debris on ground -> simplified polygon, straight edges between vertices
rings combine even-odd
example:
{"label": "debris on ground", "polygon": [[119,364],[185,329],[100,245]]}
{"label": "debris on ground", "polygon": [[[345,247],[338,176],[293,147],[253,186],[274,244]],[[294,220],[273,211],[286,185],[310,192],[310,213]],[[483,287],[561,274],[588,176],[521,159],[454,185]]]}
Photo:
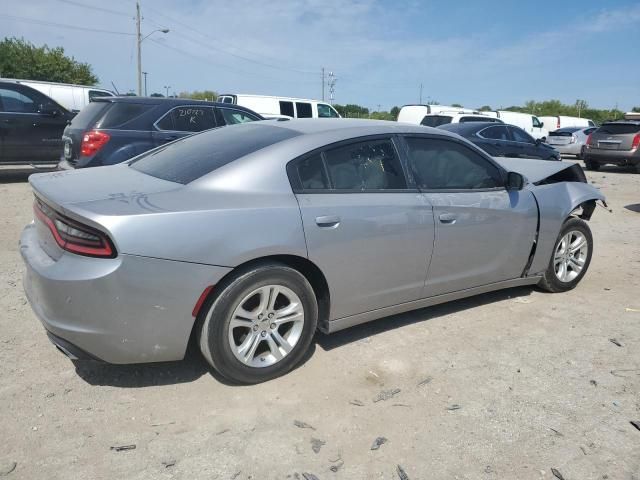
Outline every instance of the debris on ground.
{"label": "debris on ground", "polygon": [[221,435],[230,431],[230,429],[228,428],[226,428],[221,430],[217,432],[216,431],[216,435]]}
{"label": "debris on ground", "polygon": [[609,341],[615,345],[619,347],[621,347],[623,346],[618,340],[614,338],[610,338]]}
{"label": "debris on ground", "polygon": [[615,376],[620,377],[627,378],[631,375],[626,375],[627,372],[634,372],[630,374],[633,375],[640,375],[640,369],[621,369],[617,370],[611,370],[610,373]]}
{"label": "debris on ground", "polygon": [[315,475],[311,473],[303,472],[302,475],[304,479],[305,480],[319,480],[319,478]]}
{"label": "debris on ground", "polygon": [[170,460],[167,460],[162,462],[162,464],[166,467],[164,468],[169,468],[175,465],[176,464],[176,460],[172,460],[174,459]]}
{"label": "debris on ground", "polygon": [[170,421],[172,422],[155,423],[150,425],[151,427],[155,427],[171,425],[175,424],[175,421]]}
{"label": "debris on ground", "polygon": [[296,427],[304,429],[310,429],[315,430],[315,428],[309,424],[298,420],[294,420],[294,422],[293,422]]}
{"label": "debris on ground", "polygon": [[512,302],[517,303],[524,304],[528,304],[532,302],[532,300],[522,297],[518,297],[512,300],[514,301]]}
{"label": "debris on ground", "polygon": [[356,406],[363,406],[365,405],[364,402],[360,401],[361,400],[353,399],[355,400],[350,400],[349,403]]}
{"label": "debris on ground", "polygon": [[15,470],[17,466],[17,462],[10,462],[6,464],[0,464],[0,476],[6,476],[10,474]]}
{"label": "debris on ground", "polygon": [[402,480],[409,480],[409,477],[401,466],[398,463],[397,468],[397,474],[399,479]]}
{"label": "debris on ground", "polygon": [[582,452],[586,457],[587,453],[586,449],[582,446],[580,446],[580,448]]}
{"label": "debris on ground", "polygon": [[411,405],[400,403],[395,403],[391,405],[394,407],[404,407],[411,408]]}
{"label": "debris on ground", "polygon": [[388,439],[384,437],[377,437],[374,441],[370,449],[373,450],[377,450],[381,447],[380,446],[388,442]]}
{"label": "debris on ground", "polygon": [[136,445],[134,444],[130,445],[114,446],[110,446],[110,450],[113,450],[117,452],[124,451],[132,450],[136,449]]}
{"label": "debris on ground", "polygon": [[559,480],[565,480],[563,476],[557,469],[553,468],[551,468],[551,471],[554,476]]}
{"label": "debris on ground", "polygon": [[452,411],[458,410],[462,408],[462,406],[458,404],[453,404],[449,406],[448,405],[447,410]]}
{"label": "debris on ground", "polygon": [[335,473],[344,465],[344,460],[343,462],[340,458],[335,464],[330,467],[330,470]]}
{"label": "debris on ground", "polygon": [[426,378],[417,384],[418,387],[426,385],[430,383],[433,379],[431,376],[427,376]]}
{"label": "debris on ground", "polygon": [[316,438],[311,438],[310,442],[312,446],[312,450],[317,454],[319,453],[322,446],[326,444],[326,442]]}
{"label": "debris on ground", "polygon": [[553,428],[549,427],[550,430],[553,431],[556,436],[563,437],[564,435],[559,431]]}
{"label": "debris on ground", "polygon": [[627,307],[626,309],[625,307],[625,311],[630,312],[640,312],[640,309],[631,308]]}
{"label": "debris on ground", "polygon": [[640,431],[640,421],[630,421],[630,424]]}
{"label": "debris on ground", "polygon": [[381,391],[373,400],[374,404],[380,401],[385,401],[393,397],[401,392],[401,388],[394,388],[396,389],[385,390]]}
{"label": "debris on ground", "polygon": [[597,386],[598,384],[596,380],[590,380],[590,384],[594,386]]}
{"label": "debris on ground", "polygon": [[231,475],[231,480],[235,480],[241,473],[242,471],[240,470],[235,473]]}
{"label": "debris on ground", "polygon": [[487,465],[484,470],[484,472],[488,474],[493,473],[493,470],[491,466],[489,465]]}

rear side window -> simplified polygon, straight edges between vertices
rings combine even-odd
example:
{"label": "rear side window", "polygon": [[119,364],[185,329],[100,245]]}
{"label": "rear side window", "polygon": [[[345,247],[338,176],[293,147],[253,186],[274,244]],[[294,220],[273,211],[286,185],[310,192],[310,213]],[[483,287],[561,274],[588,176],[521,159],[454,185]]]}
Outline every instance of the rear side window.
{"label": "rear side window", "polygon": [[509,128],[513,137],[513,141],[523,143],[535,143],[535,140],[527,133],[523,130],[517,127],[511,126]]}
{"label": "rear side window", "polygon": [[640,124],[636,124],[630,123],[627,124],[621,123],[617,124],[604,124],[598,129],[596,133],[601,133],[615,135],[634,134],[640,132]]}
{"label": "rear side window", "polygon": [[[112,107],[108,109],[102,117],[96,122],[96,128],[107,129],[121,127],[133,121],[152,109],[156,106],[154,105],[124,102],[120,103],[112,103]],[[93,105],[95,102],[89,104],[89,106]]]}
{"label": "rear side window", "polygon": [[156,123],[156,127],[161,130],[192,132],[198,132],[214,128],[216,125],[214,114],[212,107],[190,106],[181,106],[173,109],[168,112]]}
{"label": "rear side window", "polygon": [[361,142],[329,150],[325,152],[326,165],[332,188],[338,190],[371,190],[406,189],[406,182],[399,158],[390,139]]}
{"label": "rear side window", "polygon": [[259,118],[246,112],[238,110],[225,108],[220,108],[223,117],[227,125],[242,123],[250,122],[259,120]]}
{"label": "rear side window", "polygon": [[323,159],[320,154],[317,154],[299,161],[297,165],[297,172],[300,180],[300,184],[303,189],[308,190],[329,189],[329,184]]}
{"label": "rear side window", "polygon": [[110,102],[99,102],[92,102],[82,108],[78,114],[72,119],[71,126],[72,128],[87,129],[92,127],[92,123],[108,109],[112,107],[114,104]]}
{"label": "rear side window", "polygon": [[280,113],[281,115],[285,115],[291,117],[295,117],[293,102],[285,101],[281,101],[279,102],[280,108]]}
{"label": "rear side window", "polygon": [[313,114],[312,113],[312,107],[310,103],[296,102],[297,118],[312,118]]}
{"label": "rear side window", "polygon": [[157,178],[184,184],[191,182],[233,161],[274,144],[301,135],[297,132],[286,128],[275,127],[258,123],[250,123],[243,125],[239,125],[216,129],[187,137],[179,141],[168,144],[162,148],[153,150],[136,158],[129,166],[134,169]]}
{"label": "rear side window", "polygon": [[469,148],[452,141],[429,138],[406,138],[409,149],[409,162],[420,188],[430,190],[464,190],[487,189],[501,187],[503,184],[499,169],[480,155]]}
{"label": "rear side window", "polygon": [[453,117],[442,115],[429,115],[425,116],[421,122],[421,125],[431,127],[435,127],[446,124],[451,123]]}
{"label": "rear side window", "polygon": [[89,90],[88,92],[88,96],[89,102],[93,102],[95,98],[104,97],[106,97],[115,96],[110,93],[94,90]]}
{"label": "rear side window", "polygon": [[485,129],[479,132],[480,136],[486,139],[492,139],[497,140],[508,141],[509,137],[507,128],[501,125],[499,126],[493,126]]}

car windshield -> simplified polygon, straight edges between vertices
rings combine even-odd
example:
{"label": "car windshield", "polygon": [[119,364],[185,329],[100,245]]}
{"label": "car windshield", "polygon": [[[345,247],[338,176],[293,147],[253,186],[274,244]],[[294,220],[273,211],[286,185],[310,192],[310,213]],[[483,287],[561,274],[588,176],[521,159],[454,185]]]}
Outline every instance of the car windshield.
{"label": "car windshield", "polygon": [[573,133],[581,129],[579,128],[569,128],[571,129],[566,129],[558,130],[549,133],[549,136],[554,136],[571,137]]}
{"label": "car windshield", "polygon": [[245,123],[211,130],[190,136],[182,140],[171,143],[162,148],[154,150],[136,158],[130,163],[130,167],[154,177],[178,183],[187,184],[233,161],[271,145],[301,134],[289,129],[251,123]]}
{"label": "car windshield", "polygon": [[453,117],[444,115],[427,115],[422,119],[421,125],[431,127],[438,127],[438,126],[451,123]]}

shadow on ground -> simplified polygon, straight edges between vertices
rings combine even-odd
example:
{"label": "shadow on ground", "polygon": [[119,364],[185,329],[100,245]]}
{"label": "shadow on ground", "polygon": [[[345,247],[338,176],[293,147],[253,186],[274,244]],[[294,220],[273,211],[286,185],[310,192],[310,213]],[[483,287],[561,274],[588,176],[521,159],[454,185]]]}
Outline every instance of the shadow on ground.
{"label": "shadow on ground", "polygon": [[631,211],[638,213],[640,213],[640,203],[636,204],[634,204],[626,205],[624,208]]}
{"label": "shadow on ground", "polygon": [[29,176],[35,173],[43,173],[50,172],[55,170],[54,168],[50,169],[36,169],[30,168],[8,169],[0,169],[0,183],[23,183],[27,182]]}

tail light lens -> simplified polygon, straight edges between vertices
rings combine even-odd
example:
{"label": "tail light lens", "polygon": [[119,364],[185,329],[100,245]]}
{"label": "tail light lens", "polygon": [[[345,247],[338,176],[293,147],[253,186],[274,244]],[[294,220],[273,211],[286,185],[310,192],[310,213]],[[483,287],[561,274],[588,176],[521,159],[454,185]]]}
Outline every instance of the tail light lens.
{"label": "tail light lens", "polygon": [[631,149],[637,149],[640,145],[640,134],[636,134],[633,139]]}
{"label": "tail light lens", "polygon": [[75,221],[63,216],[38,199],[34,201],[34,210],[36,217],[48,227],[57,244],[63,249],[76,254],[94,257],[115,258],[116,252],[109,238],[103,233],[93,228]]}
{"label": "tail light lens", "polygon": [[576,143],[577,139],[574,135],[572,135],[570,141],[571,144]]}
{"label": "tail light lens", "polygon": [[589,134],[586,141],[586,146],[589,147],[591,146],[592,136],[592,134]]}
{"label": "tail light lens", "polygon": [[93,130],[85,133],[82,140],[81,145],[81,156],[90,156],[95,155],[99,151],[107,144],[110,139],[110,135],[101,131]]}

